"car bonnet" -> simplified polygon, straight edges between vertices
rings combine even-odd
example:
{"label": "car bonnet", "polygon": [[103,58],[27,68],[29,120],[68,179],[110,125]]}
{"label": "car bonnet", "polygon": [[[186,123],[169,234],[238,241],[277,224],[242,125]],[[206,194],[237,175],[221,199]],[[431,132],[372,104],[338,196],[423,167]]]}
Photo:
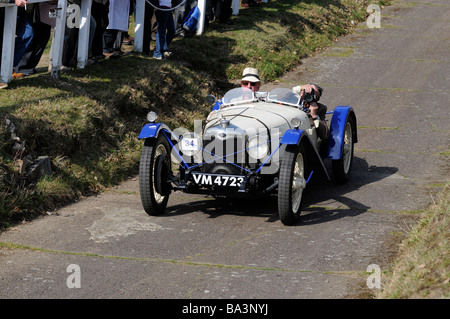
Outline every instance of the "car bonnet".
{"label": "car bonnet", "polygon": [[298,115],[302,112],[297,108],[273,103],[260,102],[246,105],[231,106],[211,113],[208,117],[205,129],[216,125],[220,125],[220,120],[223,118],[230,121],[230,125],[245,130],[250,128],[254,129],[265,128],[271,129],[276,128],[284,129],[285,130],[290,128],[290,120]]}

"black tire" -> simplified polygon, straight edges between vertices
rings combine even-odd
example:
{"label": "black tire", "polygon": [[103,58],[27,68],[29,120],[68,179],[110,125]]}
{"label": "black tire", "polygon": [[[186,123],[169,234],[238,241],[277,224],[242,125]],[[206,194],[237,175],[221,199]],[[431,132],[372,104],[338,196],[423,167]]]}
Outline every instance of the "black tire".
{"label": "black tire", "polygon": [[307,167],[306,158],[306,154],[303,145],[298,146],[287,146],[281,162],[280,168],[278,190],[278,211],[281,222],[285,225],[293,225],[298,219],[300,215],[303,192],[306,186],[306,171]]}
{"label": "black tire", "polygon": [[141,154],[139,173],[140,197],[144,209],[147,214],[155,216],[164,213],[170,194],[170,189],[168,179],[171,167],[170,156],[170,148],[167,140],[161,133],[158,138],[146,139]]}
{"label": "black tire", "polygon": [[341,159],[332,161],[332,170],[334,178],[336,182],[342,184],[346,183],[349,179],[353,161],[354,147],[354,124],[350,117],[348,118],[345,125],[344,130],[344,135],[342,147],[342,154]]}

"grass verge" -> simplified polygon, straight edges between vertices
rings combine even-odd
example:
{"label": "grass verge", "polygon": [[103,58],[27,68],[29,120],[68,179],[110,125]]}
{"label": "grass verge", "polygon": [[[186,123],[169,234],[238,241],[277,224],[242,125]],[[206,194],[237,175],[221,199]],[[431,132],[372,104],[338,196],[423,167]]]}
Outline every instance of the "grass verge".
{"label": "grass verge", "polygon": [[450,244],[448,231],[450,227],[449,209],[450,205],[450,185],[447,185],[437,200],[423,215],[420,220],[411,230],[408,236],[402,243],[400,247],[400,253],[393,266],[393,271],[388,275],[387,282],[382,291],[377,296],[377,298],[383,298],[398,299],[402,298],[415,299],[448,299],[450,296]]}

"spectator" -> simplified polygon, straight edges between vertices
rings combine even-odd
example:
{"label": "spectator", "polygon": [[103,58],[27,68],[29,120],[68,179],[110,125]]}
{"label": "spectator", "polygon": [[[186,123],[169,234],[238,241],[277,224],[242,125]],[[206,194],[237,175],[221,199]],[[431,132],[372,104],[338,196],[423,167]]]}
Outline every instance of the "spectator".
{"label": "spectator", "polygon": [[[150,55],[150,45],[151,41],[153,38],[152,36],[154,29],[157,29],[157,24],[155,14],[155,10],[154,8],[149,2],[145,1],[145,7],[144,24],[143,29],[144,27],[143,42],[143,54]],[[155,33],[155,37],[156,39],[156,35]]]}
{"label": "spectator", "polygon": [[[127,32],[123,32],[123,44],[132,45],[133,45],[134,41],[134,37],[130,36],[130,35],[127,30]],[[130,17],[134,15],[135,17],[136,4],[136,0],[131,0],[130,3],[129,13]],[[144,2],[147,3],[147,1]]]}
{"label": "spectator", "polygon": [[[62,64],[67,67],[71,68],[76,67],[77,63],[78,40],[79,34],[79,26],[71,25],[71,28],[67,22],[66,24],[64,36],[64,40],[62,58]],[[81,0],[68,0],[68,5],[73,4],[80,6],[81,4]]]}
{"label": "spectator", "polygon": [[192,9],[197,6],[197,0],[185,0],[187,1],[183,4],[177,7],[174,12],[175,32],[175,36],[183,38],[185,36],[183,28],[183,25],[187,16],[188,16]]}
{"label": "spectator", "polygon": [[170,10],[172,7],[172,0],[159,0],[159,9],[157,9],[155,13],[158,24],[158,27],[156,37],[156,45],[155,50],[153,54],[153,58],[156,59],[161,60],[168,57],[172,55],[172,51],[169,51],[169,46],[174,37],[175,29],[172,11]]}
{"label": "spectator", "polygon": [[30,44],[33,38],[34,34],[32,24],[30,19],[26,13],[24,7],[29,4],[27,0],[15,0],[15,4],[19,6],[17,14],[16,34],[15,43],[14,57],[13,68],[14,66],[13,77],[14,79],[18,78],[23,77],[23,73],[18,73],[14,70],[19,63],[27,48]]}
{"label": "spectator", "polygon": [[120,55],[117,49],[121,47],[121,43],[118,45],[116,44],[116,50],[114,50],[114,44],[116,40],[119,31],[127,32],[129,24],[129,12],[130,0],[109,0],[109,9],[108,18],[109,22],[108,26],[103,35],[103,54],[107,57],[116,57],[120,56]]}
{"label": "spectator", "polygon": [[230,19],[230,18],[232,14],[232,0],[212,0],[212,7],[214,11],[214,16],[216,21],[217,20],[221,23],[226,23],[224,24],[232,25],[233,23]]}
{"label": "spectator", "polygon": [[[17,66],[34,36],[34,34],[31,22],[26,13],[24,7],[30,3],[25,0],[0,0],[1,3],[14,3],[17,7],[18,5],[16,28],[15,48],[14,53],[13,68],[13,72],[12,76],[14,80],[23,76],[23,74],[16,72],[15,67]],[[4,17],[2,17],[2,21],[0,23],[3,27],[4,21]],[[3,31],[1,40],[3,43]]]}
{"label": "spectator", "polygon": [[55,26],[56,18],[50,19],[49,16],[49,10],[56,7],[57,3],[55,2],[44,2],[42,3],[32,3],[27,6],[27,13],[31,19],[34,32],[34,36],[30,44],[26,50],[19,63],[16,67],[16,72],[22,73],[25,76],[31,75],[36,73],[36,68],[40,61],[51,35],[51,28]]}
{"label": "spectator", "polygon": [[213,0],[206,0],[205,5],[205,27],[208,27],[210,22],[214,20],[214,13],[213,4]]}
{"label": "spectator", "polygon": [[256,0],[242,0],[241,2],[243,7],[248,7],[256,5]]}
{"label": "spectator", "polygon": [[109,23],[108,19],[109,5],[109,0],[93,0],[91,10],[91,18],[95,19],[96,25],[95,32],[93,38],[91,50],[91,56],[94,61],[102,60],[105,56],[103,54],[103,35]]}
{"label": "spectator", "polygon": [[[80,26],[77,22],[76,15],[70,14],[67,18],[66,29],[65,29],[63,49],[62,60],[62,64],[67,67],[72,68],[76,68],[78,63],[78,46]],[[90,19],[90,32],[88,42],[88,55],[91,50],[93,38],[95,33],[96,25],[95,19]],[[68,0],[69,5],[75,5],[81,8],[81,0]],[[74,10],[75,6],[70,6],[71,10]],[[91,63],[94,61],[90,61]]]}

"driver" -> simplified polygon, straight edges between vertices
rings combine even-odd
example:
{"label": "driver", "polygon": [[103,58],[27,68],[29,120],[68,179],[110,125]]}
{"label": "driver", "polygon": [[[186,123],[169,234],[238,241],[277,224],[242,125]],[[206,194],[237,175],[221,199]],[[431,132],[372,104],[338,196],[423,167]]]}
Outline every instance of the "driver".
{"label": "driver", "polygon": [[258,70],[256,68],[252,68],[248,67],[249,68],[245,68],[243,72],[243,76],[241,80],[241,87],[251,89],[254,93],[258,91],[259,91],[261,83],[259,76]]}
{"label": "driver", "polygon": [[[328,140],[328,127],[326,123],[326,118],[327,106],[318,102],[322,94],[323,90],[321,87],[315,84],[308,84],[299,86],[293,88],[294,92],[300,93],[301,101],[304,101],[304,107],[308,110],[306,111],[310,118],[311,124],[316,126],[317,136],[323,141]],[[305,96],[312,95],[313,99],[309,102],[305,100]]]}
{"label": "driver", "polygon": [[[242,88],[251,89],[255,94],[258,90],[259,91],[261,83],[258,70],[255,68],[246,67],[248,68],[245,68],[242,74],[242,78],[240,82]],[[220,99],[215,104],[212,110],[213,111],[219,110],[221,105],[222,105],[223,101],[224,100]]]}

